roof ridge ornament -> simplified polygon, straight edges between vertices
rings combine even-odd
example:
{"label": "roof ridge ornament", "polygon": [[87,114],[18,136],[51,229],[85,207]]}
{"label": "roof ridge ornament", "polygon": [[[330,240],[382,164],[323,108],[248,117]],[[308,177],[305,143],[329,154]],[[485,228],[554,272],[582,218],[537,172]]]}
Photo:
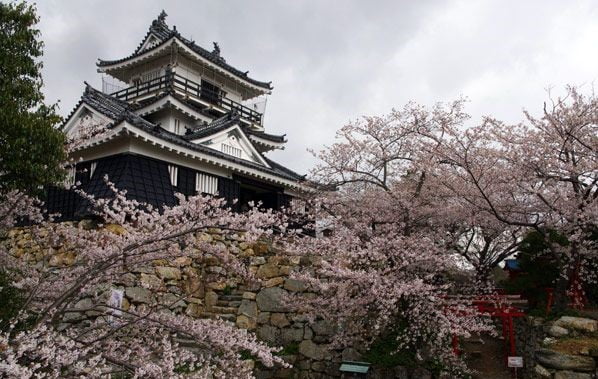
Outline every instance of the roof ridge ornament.
{"label": "roof ridge ornament", "polygon": [[214,46],[212,53],[214,55],[220,57],[221,50],[219,46],[218,42],[213,42],[213,46]]}
{"label": "roof ridge ornament", "polygon": [[162,10],[156,19],[152,22],[152,26],[158,26],[159,24],[166,25],[166,24],[165,20],[168,15],[167,14],[164,10]]}
{"label": "roof ridge ornament", "polygon": [[224,58],[221,55],[221,50],[218,42],[213,42],[213,45],[214,47],[211,53],[216,59],[221,61],[222,62],[226,62]]}

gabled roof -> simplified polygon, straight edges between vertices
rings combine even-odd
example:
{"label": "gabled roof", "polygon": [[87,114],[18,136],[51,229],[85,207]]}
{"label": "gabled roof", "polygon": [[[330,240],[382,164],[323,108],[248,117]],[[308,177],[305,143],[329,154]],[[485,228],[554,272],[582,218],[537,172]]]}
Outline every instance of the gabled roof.
{"label": "gabled roof", "polygon": [[266,140],[278,143],[283,143],[287,142],[283,136],[270,134],[263,132],[256,131],[241,124],[240,121],[241,117],[233,112],[230,112],[225,115],[215,120],[206,126],[196,129],[190,134],[185,135],[184,138],[189,141],[201,138],[218,132],[236,124],[240,126],[244,133],[262,138]]}
{"label": "gabled roof", "polygon": [[139,128],[155,137],[185,148],[210,155],[260,171],[295,181],[302,181],[306,177],[297,173],[261,155],[271,167],[267,167],[257,163],[232,156],[206,146],[189,142],[182,138],[182,136],[175,134],[155,124],[149,122],[129,111],[126,111],[122,119],[114,123],[110,127],[115,127],[123,121],[126,121],[134,126]]}
{"label": "gabled roof", "polygon": [[121,100],[97,90],[86,82],[85,83],[86,87],[81,99],[81,102],[85,103],[104,115],[114,120],[119,118],[124,111],[130,109],[130,105],[125,101]]}
{"label": "gabled roof", "polygon": [[[165,21],[166,14],[163,10],[159,17],[153,21],[148,32],[141,43],[136,49],[134,53],[124,58],[116,60],[106,60],[98,59],[97,67],[103,67],[117,64],[144,54],[145,52],[157,49],[172,38],[176,38],[184,45],[203,58],[236,76],[254,85],[267,90],[272,90],[271,82],[264,82],[253,79],[248,76],[248,71],[242,71],[228,64],[223,57],[220,56],[220,49],[217,43],[214,43],[214,51],[209,51],[196,44],[195,42],[183,37],[174,29],[170,29]],[[161,42],[150,49],[144,50],[141,49],[147,39],[153,36]]]}
{"label": "gabled roof", "polygon": [[140,52],[143,46],[148,39],[153,35],[157,38],[162,41],[167,40],[171,35],[171,31],[165,22],[167,15],[163,9],[160,14],[152,23],[146,35],[141,42],[134,52],[135,55]]}
{"label": "gabled roof", "polygon": [[[189,135],[183,136],[172,133],[136,114],[129,104],[95,89],[86,83],[86,89],[80,101],[75,108],[76,110],[82,102],[114,121],[106,128],[114,128],[126,121],[129,124],[157,138],[191,150],[209,155],[263,172],[294,181],[304,181],[304,176],[298,174],[267,158],[263,154],[259,155],[268,163],[269,167],[250,161],[232,156],[200,144],[196,144],[189,141]],[[212,134],[238,123],[239,119],[237,115],[229,114],[208,125],[205,130]],[[74,114],[73,111],[67,120]]]}
{"label": "gabled roof", "polygon": [[94,88],[86,82],[84,82],[85,86],[84,92],[80,99],[69,114],[64,120],[60,128],[64,132],[66,132],[70,121],[81,107],[85,105],[111,120],[115,120],[119,118],[122,113],[131,106],[126,102],[115,98],[100,91]]}
{"label": "gabled roof", "polygon": [[234,113],[230,112],[223,116],[202,127],[196,129],[191,133],[184,136],[184,140],[185,139],[189,141],[199,139],[213,134],[226,129],[233,125],[240,125],[240,117]]}

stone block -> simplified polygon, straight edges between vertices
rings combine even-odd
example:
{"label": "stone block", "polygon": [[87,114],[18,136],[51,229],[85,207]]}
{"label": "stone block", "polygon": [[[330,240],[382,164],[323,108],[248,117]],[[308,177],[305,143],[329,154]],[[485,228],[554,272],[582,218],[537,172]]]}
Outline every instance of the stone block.
{"label": "stone block", "polygon": [[571,370],[583,372],[593,372],[596,368],[596,363],[593,358],[585,356],[563,354],[549,349],[540,349],[536,351],[536,358],[539,363],[545,367],[561,370]]}
{"label": "stone block", "polygon": [[316,360],[324,360],[330,358],[330,353],[325,345],[319,345],[310,340],[303,340],[299,345],[299,353],[309,358]]}
{"label": "stone block", "polygon": [[268,254],[269,246],[267,243],[263,242],[260,241],[253,244],[252,248],[255,254],[258,255],[265,255],[267,252]]}
{"label": "stone block", "polygon": [[173,308],[186,307],[186,302],[176,295],[171,293],[165,293],[162,297],[162,304],[172,309]]}
{"label": "stone block", "polygon": [[142,287],[150,289],[156,290],[162,287],[163,283],[162,280],[155,275],[151,274],[141,273],[140,278],[140,283]]}
{"label": "stone block", "polygon": [[312,328],[316,335],[326,336],[330,336],[334,334],[334,332],[335,328],[333,323],[329,321],[325,320],[320,320],[311,324],[311,328]]}
{"label": "stone block", "polygon": [[152,295],[151,291],[145,288],[141,287],[127,287],[125,290],[125,295],[131,302],[136,303],[143,303],[148,304],[152,302]]}
{"label": "stone block", "polygon": [[308,326],[305,326],[304,333],[304,339],[309,340],[310,340],[314,337],[314,333],[312,329]]}
{"label": "stone block", "polygon": [[534,367],[534,374],[540,378],[552,379],[552,373],[542,366],[538,364]]}
{"label": "stone block", "polygon": [[201,317],[204,311],[204,307],[199,304],[193,303],[189,303],[191,304],[188,304],[186,309],[185,312],[187,315],[194,317]]}
{"label": "stone block", "polygon": [[256,318],[258,312],[257,307],[257,303],[254,301],[243,299],[241,302],[240,306],[239,306],[237,314],[240,315],[244,315],[251,318]]}
{"label": "stone block", "polygon": [[556,371],[554,375],[554,379],[593,379],[594,377],[592,374],[569,371]]}
{"label": "stone block", "polygon": [[552,336],[553,337],[558,338],[566,336],[569,334],[569,330],[563,327],[557,325],[553,325],[548,328],[548,334]]}
{"label": "stone block", "polygon": [[213,291],[208,291],[205,296],[205,303],[206,307],[210,308],[216,305],[218,301],[218,295]]}
{"label": "stone block", "polygon": [[586,318],[566,316],[563,316],[555,322],[555,326],[556,325],[577,330],[582,332],[593,333],[598,331],[598,321],[596,320]]}
{"label": "stone block", "polygon": [[185,256],[181,256],[174,259],[172,263],[174,266],[181,267],[188,266],[192,264],[192,259],[189,257]]}
{"label": "stone block", "polygon": [[236,326],[243,329],[253,330],[257,327],[257,323],[255,318],[251,318],[246,316],[247,315],[238,315],[236,319]]}
{"label": "stone block", "polygon": [[297,280],[288,278],[289,279],[286,279],[284,284],[284,288],[292,292],[302,292],[306,290],[307,289],[307,285],[302,281]]}
{"label": "stone block", "polygon": [[270,312],[259,312],[257,319],[257,322],[260,324],[265,324],[269,323],[270,316]]}
{"label": "stone block", "polygon": [[287,328],[285,328],[281,330],[281,337],[282,343],[283,345],[287,345],[292,342],[299,342],[303,340],[303,336],[304,332],[303,329]]}
{"label": "stone block", "polygon": [[244,298],[242,299],[255,300],[256,296],[256,294],[255,293],[246,291],[245,293],[244,291],[242,296]]}
{"label": "stone block", "polygon": [[280,339],[281,333],[279,329],[270,325],[261,325],[257,330],[257,335],[259,339],[272,345],[280,345]]}
{"label": "stone block", "polygon": [[164,266],[159,266],[157,267],[156,268],[156,272],[160,278],[168,280],[180,280],[181,278],[181,273],[180,269],[174,267]]}
{"label": "stone block", "polygon": [[260,311],[275,312],[285,312],[289,310],[283,304],[283,299],[287,292],[281,288],[276,287],[262,289],[257,295],[256,299],[258,307]]}
{"label": "stone block", "polygon": [[289,325],[290,325],[290,323],[286,317],[284,313],[273,313],[270,319],[270,323],[274,326],[281,328],[283,328]]}
{"label": "stone block", "polygon": [[284,282],[284,278],[282,277],[275,277],[270,279],[269,279],[263,283],[263,285],[265,288],[269,288],[279,286],[283,284]]}
{"label": "stone block", "polygon": [[257,271],[257,277],[261,279],[267,279],[275,277],[279,275],[279,267],[274,264],[268,263],[260,266]]}

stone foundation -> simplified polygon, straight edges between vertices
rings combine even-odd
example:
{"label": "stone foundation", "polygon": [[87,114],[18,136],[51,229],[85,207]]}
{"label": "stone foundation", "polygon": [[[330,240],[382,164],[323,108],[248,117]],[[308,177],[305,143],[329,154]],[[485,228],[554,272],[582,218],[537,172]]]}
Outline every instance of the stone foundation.
{"label": "stone foundation", "polygon": [[[293,365],[292,369],[280,368],[268,369],[256,364],[255,372],[258,378],[331,378],[340,377],[339,368],[343,351],[329,351],[328,345],[334,332],[332,325],[323,319],[310,323],[304,315],[292,312],[282,303],[287,294],[306,294],[306,284],[288,277],[294,269],[314,264],[310,258],[285,255],[266,241],[249,244],[242,242],[235,234],[226,234],[214,228],[208,232],[197,234],[197,238],[211,243],[224,245],[230,251],[235,252],[259,280],[248,283],[230,275],[214,256],[206,255],[200,262],[184,256],[173,260],[156,260],[144,267],[136,267],[115,283],[115,289],[123,291],[122,308],[126,311],[133,303],[137,308],[156,304],[170,304],[170,312],[181,313],[200,318],[219,318],[235,323],[238,327],[254,331],[260,339],[273,346],[280,346],[283,359]],[[8,243],[12,254],[34,264],[46,258],[49,265],[57,268],[71,265],[77,257],[65,247],[57,247],[47,255],[32,242],[30,234],[25,227],[10,230],[3,243]],[[82,311],[93,306],[91,298],[83,298],[74,306],[82,312],[68,312],[62,327],[68,327],[88,318],[97,317],[97,311]],[[106,230],[113,233],[125,232],[117,225],[107,225]],[[344,353],[345,359],[357,359],[356,355],[347,349]]]}
{"label": "stone foundation", "polygon": [[526,378],[563,379],[593,379],[598,378],[598,321],[594,319],[564,316],[552,321],[546,321],[542,318],[532,317],[527,317],[517,321],[516,328],[518,353],[522,355],[525,363],[524,374]]}

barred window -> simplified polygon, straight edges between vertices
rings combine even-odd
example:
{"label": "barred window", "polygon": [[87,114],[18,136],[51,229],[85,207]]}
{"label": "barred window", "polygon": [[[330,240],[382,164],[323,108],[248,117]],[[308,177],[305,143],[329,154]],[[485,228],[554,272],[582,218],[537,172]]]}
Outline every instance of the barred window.
{"label": "barred window", "polygon": [[64,180],[64,187],[69,188],[75,185],[76,172],[76,168],[74,165],[67,168],[67,174],[65,179]]}
{"label": "barred window", "polygon": [[231,155],[236,157],[241,158],[242,152],[242,150],[238,148],[226,144],[222,144],[221,147],[222,152],[226,154]]}
{"label": "barred window", "polygon": [[173,186],[177,186],[178,178],[178,167],[173,165],[169,165],[168,168],[171,184]]}
{"label": "barred window", "polygon": [[199,193],[204,193],[209,194],[216,195],[218,191],[218,178],[214,176],[209,175],[202,173],[196,173],[196,191]]}
{"label": "barred window", "polygon": [[174,122],[174,134],[180,135],[181,133],[180,121],[179,119],[175,119]]}
{"label": "barred window", "polygon": [[160,69],[156,69],[142,74],[141,77],[141,82],[148,82],[154,79],[156,79],[160,77]]}
{"label": "barred window", "polygon": [[92,162],[90,166],[90,174],[89,178],[91,179],[92,178],[97,166],[97,162]]}

